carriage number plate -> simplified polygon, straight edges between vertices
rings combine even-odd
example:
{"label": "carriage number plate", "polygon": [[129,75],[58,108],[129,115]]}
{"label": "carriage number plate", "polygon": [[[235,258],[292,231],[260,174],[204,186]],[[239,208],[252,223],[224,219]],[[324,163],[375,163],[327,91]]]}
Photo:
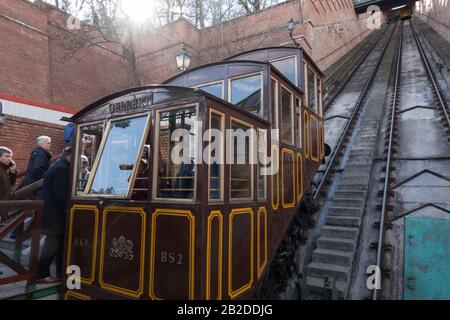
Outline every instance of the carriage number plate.
{"label": "carriage number plate", "polygon": [[181,253],[177,253],[171,252],[161,251],[160,261],[163,263],[174,264],[178,265],[182,265],[183,263],[183,256]]}

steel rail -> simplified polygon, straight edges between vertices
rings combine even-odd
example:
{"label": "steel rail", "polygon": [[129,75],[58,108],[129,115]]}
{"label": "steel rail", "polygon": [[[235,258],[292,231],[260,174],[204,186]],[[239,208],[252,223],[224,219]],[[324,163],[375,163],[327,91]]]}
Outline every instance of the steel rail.
{"label": "steel rail", "polygon": [[[353,63],[353,59],[354,60],[358,61],[363,56],[367,54],[370,50],[373,45],[372,44],[367,46],[366,45],[361,48],[361,49],[365,49],[365,51],[363,55],[358,57],[357,55],[358,51],[356,51],[349,56],[337,70],[336,70],[324,81],[323,86],[324,86],[326,90],[336,82],[336,79],[339,74],[344,68],[345,67]],[[378,38],[374,40],[375,44],[383,35],[387,28],[378,36]]]}
{"label": "steel rail", "polygon": [[348,132],[353,123],[354,120],[359,112],[364,100],[375,77],[377,71],[380,65],[388,46],[395,31],[397,25],[395,25],[381,52],[377,62],[374,68],[372,69],[368,79],[366,82],[364,87],[359,96],[354,109],[353,110],[349,120],[347,121],[346,125],[332,154],[331,158],[327,164],[324,174],[321,179],[319,184],[314,194],[313,199],[317,199],[327,179],[338,156],[346,138]]}
{"label": "steel rail", "polygon": [[[390,169],[392,158],[392,153],[393,135],[395,124],[397,102],[400,74],[401,64],[403,32],[401,30],[401,34],[398,46],[398,53],[393,98],[392,112],[390,125],[389,138],[388,153],[386,163],[386,174],[384,182],[383,195],[383,200],[381,208],[380,222],[379,225],[380,227],[378,239],[377,258],[376,264],[381,270],[383,254],[383,245],[385,229],[386,212],[389,200],[389,191]],[[448,113],[444,102],[442,98],[432,70],[430,67],[429,63],[422,46],[419,40],[418,35],[410,19],[409,24],[419,52],[428,78],[435,90],[436,97],[445,117],[446,123],[450,129],[450,122]],[[377,300],[379,296],[380,289],[374,289],[373,296],[373,300]],[[380,281],[382,280],[380,275]],[[401,26],[403,27],[403,22]]]}
{"label": "steel rail", "polygon": [[448,128],[450,129],[450,120],[448,112],[444,101],[440,93],[438,85],[435,80],[435,76],[434,73],[431,68],[427,58],[418,37],[415,27],[412,22],[412,20],[410,20],[410,27],[411,29],[417,46],[427,73],[427,75],[435,90],[436,95],[437,99],[445,117],[446,123]]}
{"label": "steel rail", "polygon": [[[339,95],[343,89],[347,84],[366,59],[372,51],[373,49],[383,37],[388,29],[389,27],[388,25],[383,31],[381,35],[373,42],[361,57],[357,61],[356,67],[352,69],[348,76],[347,76],[342,84],[336,91],[328,100],[323,109],[324,113],[326,111]],[[331,84],[327,85],[326,84],[326,83],[334,74],[327,79],[323,85],[323,86],[326,90],[325,91],[331,86]],[[336,73],[344,66],[341,66],[338,71],[334,72]]]}
{"label": "steel rail", "polygon": [[[400,34],[397,46],[397,56],[394,87],[392,98],[392,108],[390,121],[388,150],[386,162],[386,171],[383,190],[383,198],[380,217],[377,254],[377,260],[376,265],[378,266],[378,270],[381,270],[383,248],[384,232],[384,227],[386,215],[386,211],[389,200],[389,193],[390,169],[392,158],[392,150],[394,131],[396,114],[398,93],[401,67],[403,32],[403,23],[400,24]],[[380,289],[375,288],[373,292],[373,300],[378,300],[378,292]],[[378,275],[381,284],[381,271]]]}

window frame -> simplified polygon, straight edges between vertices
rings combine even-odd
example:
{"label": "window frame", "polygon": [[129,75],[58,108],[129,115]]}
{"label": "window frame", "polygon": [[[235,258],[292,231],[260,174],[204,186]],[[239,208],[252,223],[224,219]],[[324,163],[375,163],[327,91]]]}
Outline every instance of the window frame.
{"label": "window frame", "polygon": [[[303,132],[302,134],[303,127],[302,122],[303,124],[302,113],[302,100],[300,96],[295,96],[294,101],[295,101],[294,108],[294,113],[295,117],[294,121],[297,125],[296,129],[297,129],[295,140],[295,142],[298,142],[298,144],[296,143],[295,147],[299,149],[302,149],[303,143],[302,138],[303,140]],[[298,100],[298,107],[296,104]]]}
{"label": "window frame", "polygon": [[145,112],[114,118],[105,119],[107,122],[99,149],[97,155],[93,164],[91,174],[88,180],[85,190],[90,191],[97,172],[98,166],[103,154],[105,145],[111,129],[112,123],[113,122],[134,118],[138,118],[143,116],[147,117],[145,126],[140,143],[140,148],[138,152],[138,155],[134,164],[133,171],[128,182],[127,193],[118,195],[98,194],[91,194],[84,192],[82,198],[103,198],[120,199],[124,198],[128,200],[131,198],[132,190],[132,186],[134,186],[135,180],[137,174],[138,168],[138,164],[143,152],[144,147],[144,143],[148,135],[150,126],[151,114],[150,110]]}
{"label": "window frame", "polygon": [[[311,66],[312,65],[307,64],[306,68],[305,77],[306,94],[307,99],[306,100],[307,104],[306,105],[308,108],[310,110],[318,115],[319,115],[318,96],[318,89],[317,91],[318,85],[317,80],[318,76],[317,74]],[[315,103],[315,107],[316,109],[311,108],[309,104],[309,91],[308,76],[308,72],[307,74],[308,69],[311,71],[314,77],[314,88],[315,98],[314,96]]]}
{"label": "window frame", "polygon": [[[281,103],[279,104],[279,108],[281,112],[281,119],[280,123],[282,128],[281,127],[280,137],[280,141],[285,144],[292,146],[295,146],[295,115],[294,96],[294,92],[292,91],[284,85],[280,83],[280,89],[281,87],[280,93]],[[291,97],[290,99],[291,107],[291,122],[292,134],[290,143],[284,141],[283,138],[283,114],[281,104],[282,106],[282,91],[283,89],[290,93]]]}
{"label": "window frame", "polygon": [[316,100],[318,105],[318,115],[321,119],[323,116],[323,109],[322,92],[323,90],[322,85],[322,80],[320,76],[318,75],[316,75],[316,80],[317,96]]}
{"label": "window frame", "polygon": [[[225,175],[224,177],[225,171],[225,162],[226,156],[225,152],[226,146],[226,135],[224,134],[222,144],[222,153],[223,155],[222,160],[223,164],[219,164],[220,168],[219,184],[220,186],[220,194],[219,199],[211,199],[210,185],[211,179],[211,166],[212,165],[208,164],[208,203],[224,203],[224,195]],[[221,123],[221,129],[223,133],[227,132],[226,131],[225,126],[225,113],[219,111],[211,107],[209,113],[209,122],[208,129],[211,129],[212,118],[212,114],[220,115],[221,119],[220,121]],[[208,152],[208,163],[210,163],[210,158],[211,154]],[[208,136],[209,140],[209,144],[211,141],[211,135]]]}
{"label": "window frame", "polygon": [[220,83],[221,85],[221,97],[217,97],[219,98],[223,100],[224,100],[225,91],[225,87],[224,80],[216,80],[218,81],[213,81],[205,83],[198,84],[192,87],[193,88],[201,90],[203,90],[199,87],[203,87],[218,84]]}
{"label": "window frame", "polygon": [[[229,177],[228,181],[229,185],[229,193],[228,195],[229,199],[229,203],[242,203],[252,201],[254,201],[254,165],[252,160],[253,154],[252,149],[254,145],[251,140],[253,136],[250,136],[249,147],[249,159],[251,171],[250,176],[250,198],[231,198],[231,184],[232,172],[231,174],[233,164],[229,163]],[[250,129],[254,130],[254,126],[247,122],[236,117],[230,116],[229,122],[230,126],[229,127],[231,131],[233,122],[246,126]],[[234,157],[234,154],[231,154],[231,152],[227,152],[229,157]],[[230,148],[231,144],[235,141],[228,141]],[[232,137],[229,135],[227,135],[227,139],[230,139]]]}
{"label": "window frame", "polygon": [[[259,160],[259,150],[257,150],[258,161],[257,162],[257,201],[262,202],[267,201],[267,175],[264,175],[264,195],[261,199],[259,193],[259,186],[260,170],[261,166]],[[259,144],[260,132],[262,133],[265,129],[259,128],[258,127],[256,131],[257,133],[257,145],[259,148]],[[265,145],[266,149],[268,146],[267,144],[268,140],[266,140],[266,147]],[[269,132],[266,128],[266,135]]]}
{"label": "window frame", "polygon": [[251,77],[258,75],[260,76],[260,85],[261,101],[260,105],[259,112],[258,114],[255,114],[242,108],[238,108],[236,109],[242,110],[249,113],[253,115],[255,115],[265,120],[264,115],[264,71],[256,71],[258,72],[254,72],[240,75],[228,78],[228,99],[227,101],[234,106],[235,106],[232,102],[232,81],[238,80]]}
{"label": "window frame", "polygon": [[[280,57],[278,57],[268,61],[272,66],[272,62],[275,62],[285,60],[292,58],[294,58],[294,62],[295,78],[295,83],[292,83],[296,86],[298,86],[299,81],[298,70],[297,55],[293,54],[295,55],[291,55]],[[290,81],[287,77],[283,74],[284,77],[289,81]],[[277,69],[281,74],[283,73],[281,71]],[[275,68],[277,67],[273,65],[274,69]]]}
{"label": "window frame", "polygon": [[[271,78],[270,85],[270,89],[272,102],[273,102],[274,97],[276,99],[275,101],[274,110],[273,110],[272,109],[273,106],[271,102],[270,108],[271,110],[270,110],[271,116],[275,119],[275,123],[273,124],[271,120],[271,126],[275,128],[272,129],[278,129],[280,128],[279,117],[279,90],[279,82],[276,78],[272,77]],[[272,95],[272,81],[276,82],[275,83],[275,96]],[[272,111],[273,111],[273,113],[272,115]]]}
{"label": "window frame", "polygon": [[[195,203],[197,198],[197,191],[198,171],[200,165],[194,162],[194,166],[195,170],[194,175],[194,180],[193,184],[194,188],[193,196],[191,199],[181,198],[165,198],[157,197],[157,191],[159,156],[159,152],[153,152],[152,188],[151,198],[151,202],[168,203]],[[186,109],[194,107],[196,111],[196,116],[199,117],[199,102],[195,103],[191,103],[157,109],[155,111],[154,139],[154,150],[159,150],[159,143],[160,117],[160,113],[168,111],[182,109]],[[202,127],[198,138],[197,136],[199,146],[202,146],[202,141],[201,137],[203,134],[203,127]]]}
{"label": "window frame", "polygon": [[[77,189],[78,175],[78,171],[80,164],[80,160],[81,156],[80,153],[81,147],[80,149],[81,128],[87,126],[98,124],[103,124],[103,130],[102,139],[97,153],[100,151],[101,143],[103,140],[103,136],[106,130],[107,124],[107,119],[92,121],[84,123],[77,124],[77,127],[75,153],[74,166],[72,184],[72,198],[77,199],[81,199],[86,197],[86,194],[83,192],[78,192]],[[93,162],[92,167],[91,176],[93,171]],[[87,182],[85,188],[85,190],[87,186]],[[95,161],[97,159],[94,159],[94,163]]]}

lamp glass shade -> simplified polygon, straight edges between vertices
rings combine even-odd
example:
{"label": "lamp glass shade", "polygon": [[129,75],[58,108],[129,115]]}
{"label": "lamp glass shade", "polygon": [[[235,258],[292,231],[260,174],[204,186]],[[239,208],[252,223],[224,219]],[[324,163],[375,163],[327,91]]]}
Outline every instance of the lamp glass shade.
{"label": "lamp glass shade", "polygon": [[294,25],[295,23],[293,19],[291,18],[288,22],[288,30],[291,31],[294,29]]}
{"label": "lamp glass shade", "polygon": [[177,53],[176,58],[176,60],[177,66],[179,70],[184,70],[188,69],[189,66],[191,61],[191,57],[184,47]]}

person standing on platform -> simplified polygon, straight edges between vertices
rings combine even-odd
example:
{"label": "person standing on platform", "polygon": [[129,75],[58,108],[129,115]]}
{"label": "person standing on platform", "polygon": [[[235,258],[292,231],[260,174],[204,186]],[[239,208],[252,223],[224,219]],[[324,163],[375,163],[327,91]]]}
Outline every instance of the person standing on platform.
{"label": "person standing on platform", "polygon": [[[66,147],[63,152],[62,156],[52,165],[45,175],[44,180],[43,191],[44,209],[42,230],[46,237],[42,252],[39,259],[37,271],[37,283],[52,283],[60,281],[62,270],[62,266],[64,243],[65,220],[67,211],[68,188],[71,157],[71,147]],[[50,265],[55,259],[56,269],[56,277],[50,276]]]}
{"label": "person standing on platform", "polygon": [[4,201],[9,199],[11,191],[11,187],[15,185],[17,172],[16,171],[16,164],[12,158],[13,154],[9,148],[4,147],[0,147],[0,201]]}
{"label": "person standing on platform", "polygon": [[[47,136],[41,136],[36,139],[36,147],[31,153],[27,168],[26,175],[23,183],[21,187],[27,186],[43,178],[45,173],[49,169],[50,165],[51,155],[50,151],[51,147],[51,138]],[[36,190],[35,194],[38,198],[42,199],[42,188]]]}

